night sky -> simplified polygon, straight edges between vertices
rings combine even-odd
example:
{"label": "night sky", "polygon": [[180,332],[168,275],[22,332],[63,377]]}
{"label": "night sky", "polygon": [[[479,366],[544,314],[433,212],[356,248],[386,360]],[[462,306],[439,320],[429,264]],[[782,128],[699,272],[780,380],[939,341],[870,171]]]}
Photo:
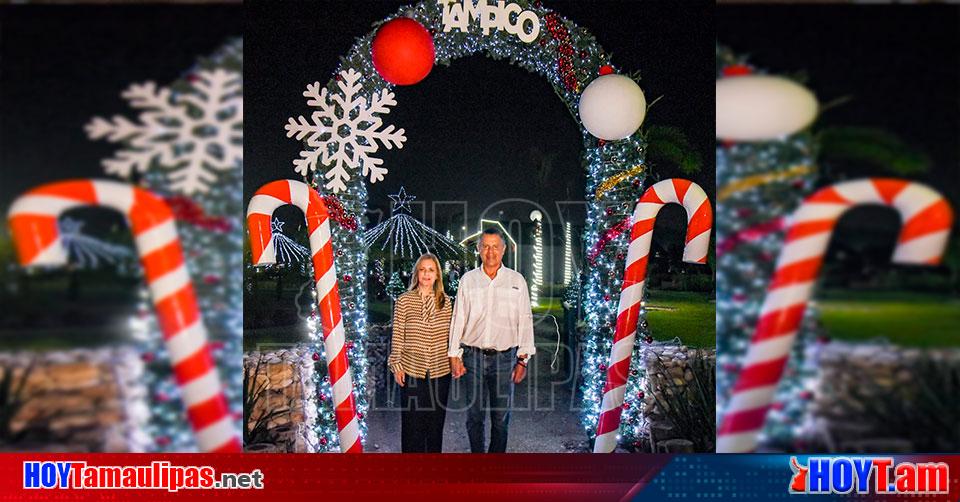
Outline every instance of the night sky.
{"label": "night sky", "polygon": [[[403,186],[421,202],[466,200],[472,222],[484,207],[504,198],[538,199],[534,163],[545,157],[554,164],[550,182],[538,200],[556,217],[556,201],[584,201],[585,174],[580,164],[581,138],[575,121],[544,78],[504,62],[478,55],[435,67],[425,80],[413,86],[394,87],[398,103],[385,118],[385,122],[405,129],[407,141],[402,149],[377,151],[390,171],[383,181],[369,186],[370,208],[390,209],[388,196]],[[301,94],[308,82],[326,83],[355,40],[372,30],[371,25],[410,2],[380,2],[248,5],[245,50],[245,191],[249,197],[260,184],[278,178],[296,178],[292,163],[301,147],[299,142],[285,137],[286,118],[311,112]],[[705,170],[694,178],[710,190],[714,184],[713,157],[713,10],[711,2],[660,3],[656,2],[558,2],[546,0],[545,4],[589,30],[624,72],[640,70],[647,101],[664,96],[647,114],[646,122],[680,127],[704,157]],[[525,220],[531,206],[506,204],[504,217]],[[434,222],[443,231],[444,220]]]}
{"label": "night sky", "polygon": [[[165,85],[179,77],[201,55],[212,53],[227,37],[245,34],[245,176],[248,195],[266,180],[296,177],[291,164],[301,144],[284,136],[286,118],[310,112],[301,93],[307,82],[326,82],[353,41],[405,2],[384,1],[203,6],[8,6],[0,8],[0,200],[5,208],[13,196],[38,183],[67,177],[103,176],[100,160],[113,154],[116,145],[87,139],[82,128],[92,116],[134,115],[119,95],[130,83],[153,80]],[[646,117],[647,123],[680,126],[703,156],[706,169],[693,178],[713,193],[713,126],[712,87],[714,37],[772,72],[805,72],[822,103],[849,95],[853,100],[824,114],[818,124],[879,126],[896,133],[934,158],[933,171],[919,178],[935,185],[960,206],[960,9],[956,6],[760,6],[649,2],[548,2],[550,6],[592,32],[622,70],[639,70],[648,101],[663,96]],[[580,166],[580,138],[574,121],[544,79],[503,62],[476,55],[436,69],[419,85],[395,88],[398,102],[385,121],[404,128],[408,139],[403,149],[379,152],[390,170],[384,181],[370,186],[370,207],[388,208],[387,195],[404,186],[421,201],[468,200],[472,216],[496,200],[513,197],[536,199],[554,212],[553,201],[583,200],[584,175]],[[536,162],[545,158],[554,165],[547,191],[538,195],[532,173]]]}
{"label": "night sky", "polygon": [[113,155],[119,146],[105,141],[88,141],[83,127],[94,115],[109,117],[118,114],[134,119],[136,115],[119,95],[131,84],[152,80],[164,86],[179,78],[202,56],[211,54],[230,38],[243,35],[243,9],[240,5],[198,6],[0,6],[0,165],[0,207],[6,208],[16,195],[40,183],[75,177],[106,177],[99,161]]}
{"label": "night sky", "polygon": [[[896,134],[911,146],[928,154],[933,161],[930,173],[910,177],[934,186],[950,199],[954,207],[960,206],[960,5],[869,6],[828,5],[772,6],[721,5],[716,8],[718,41],[740,54],[749,54],[751,63],[775,73],[790,74],[805,73],[808,78],[806,85],[816,93],[822,104],[844,97],[852,97],[851,101],[825,112],[815,126],[859,126],[883,128]],[[882,234],[878,239],[891,249],[899,226],[894,210],[864,208],[854,210],[841,221],[836,240],[867,238],[870,231]],[[842,171],[852,176],[892,176],[881,171],[852,166],[840,166],[834,174]]]}

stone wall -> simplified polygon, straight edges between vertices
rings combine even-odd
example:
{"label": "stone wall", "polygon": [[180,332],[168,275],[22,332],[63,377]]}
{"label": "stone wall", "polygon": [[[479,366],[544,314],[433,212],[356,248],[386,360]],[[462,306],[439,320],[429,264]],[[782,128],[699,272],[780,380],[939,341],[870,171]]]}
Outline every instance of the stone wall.
{"label": "stone wall", "polygon": [[245,445],[245,450],[251,452],[276,452],[311,453],[318,450],[318,439],[313,429],[318,411],[312,397],[315,393],[313,350],[304,344],[290,348],[273,351],[257,351],[244,353],[245,382],[252,377],[257,388],[264,390],[256,399],[246,427],[252,428],[255,422],[273,413],[266,421],[266,435],[255,439],[252,443]]}
{"label": "stone wall", "polygon": [[813,351],[817,372],[812,387],[812,401],[805,418],[804,431],[814,448],[832,451],[865,452],[960,451],[960,402],[956,397],[960,391],[960,350],[905,348],[883,343],[854,344],[833,341],[818,345]]}
{"label": "stone wall", "polygon": [[144,367],[136,351],[131,348],[80,349],[60,351],[0,353],[0,367],[4,368],[3,376],[10,379],[12,389],[24,383],[23,392],[17,402],[0,403],[9,409],[17,408],[8,422],[0,425],[5,428],[6,441],[0,448],[10,451],[17,450],[79,452],[143,452],[151,442],[146,430],[149,422],[146,387],[143,382]]}
{"label": "stone wall", "polygon": [[693,452],[698,450],[692,436],[695,432],[685,429],[696,423],[701,436],[709,436],[709,430],[714,422],[715,404],[711,407],[709,403],[715,403],[715,380],[711,375],[700,382],[706,393],[707,403],[703,408],[709,408],[709,417],[698,417],[690,416],[687,424],[674,424],[668,415],[669,404],[675,395],[684,396],[691,407],[696,407],[695,403],[700,403],[700,393],[692,387],[695,383],[694,371],[697,365],[706,366],[708,372],[715,372],[716,364],[716,350],[691,349],[685,346],[658,342],[647,347],[642,358],[645,372],[643,416],[646,422],[645,427],[650,439],[650,449],[655,452]]}

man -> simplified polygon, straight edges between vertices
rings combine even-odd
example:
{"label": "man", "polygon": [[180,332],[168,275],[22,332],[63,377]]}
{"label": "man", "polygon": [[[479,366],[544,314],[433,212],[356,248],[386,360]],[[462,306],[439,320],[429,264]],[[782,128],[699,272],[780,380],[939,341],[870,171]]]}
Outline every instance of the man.
{"label": "man", "polygon": [[478,245],[482,265],[464,274],[461,279],[452,317],[449,350],[448,354],[454,380],[464,377],[465,387],[464,395],[468,405],[466,425],[472,452],[481,454],[484,450],[484,424],[488,402],[491,420],[491,435],[488,452],[506,452],[507,435],[515,385],[525,378],[529,359],[535,352],[531,309],[528,288],[522,274],[501,265],[506,246],[505,239],[499,230],[492,228],[484,231]]}

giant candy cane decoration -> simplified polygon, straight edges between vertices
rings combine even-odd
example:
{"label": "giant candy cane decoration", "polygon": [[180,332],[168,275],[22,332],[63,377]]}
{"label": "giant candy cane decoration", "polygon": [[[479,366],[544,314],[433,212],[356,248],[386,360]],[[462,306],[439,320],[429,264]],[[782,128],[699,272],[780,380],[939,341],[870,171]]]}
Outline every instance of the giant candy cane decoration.
{"label": "giant candy cane decoration", "polygon": [[616,330],[607,372],[607,380],[603,393],[594,452],[604,454],[615,450],[621,417],[621,413],[635,340],[645,282],[648,259],[656,216],[664,205],[671,203],[681,204],[687,212],[687,229],[683,260],[690,263],[706,263],[712,227],[712,210],[706,194],[700,186],[687,180],[679,179],[668,179],[659,182],[647,189],[638,202],[633,215],[633,222],[618,310]]}
{"label": "giant candy cane decoration", "polygon": [[277,180],[262,186],[248,204],[247,219],[250,235],[253,264],[258,266],[276,263],[271,221],[273,212],[280,206],[291,204],[301,209],[306,217],[317,293],[323,332],[326,357],[333,394],[336,421],[338,427],[341,453],[358,453],[362,452],[352,378],[345,345],[345,334],[343,326],[328,211],[319,194],[303,182],[291,180]]}
{"label": "giant candy cane decoration", "polygon": [[124,214],[130,225],[176,378],[199,449],[205,452],[240,452],[242,447],[207,341],[207,335],[179,242],[172,212],[164,201],[150,192],[124,183],[104,180],[74,180],[46,184],[31,190],[17,198],[10,209],[8,217],[20,262],[25,266],[66,264],[67,255],[60,238],[57,220],[64,212],[75,207],[92,205],[112,208]]}
{"label": "giant candy cane decoration", "polygon": [[836,223],[845,211],[857,205],[878,204],[892,207],[900,213],[903,224],[893,257],[893,263],[931,265],[939,263],[946,245],[953,218],[951,207],[941,195],[925,185],[896,179],[873,178],[839,183],[820,190],[811,196],[793,213],[771,283],[760,313],[760,317],[718,432],[717,452],[752,452],[758,444],[758,438],[782,375]]}

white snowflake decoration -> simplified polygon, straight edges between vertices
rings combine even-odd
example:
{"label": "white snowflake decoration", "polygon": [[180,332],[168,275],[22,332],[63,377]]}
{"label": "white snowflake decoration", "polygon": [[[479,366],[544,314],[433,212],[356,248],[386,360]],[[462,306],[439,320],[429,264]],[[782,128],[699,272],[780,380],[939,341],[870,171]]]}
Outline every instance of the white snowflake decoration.
{"label": "white snowflake decoration", "polygon": [[95,116],[84,128],[91,139],[102,139],[127,146],[112,158],[102,161],[106,173],[128,178],[135,172],[145,172],[154,162],[167,171],[171,190],[187,195],[207,191],[217,178],[215,173],[240,167],[243,157],[242,130],[243,112],[242,77],[238,72],[219,69],[198,72],[191,82],[192,92],[175,94],[170,88],[159,88],[152,82],[131,85],[122,95],[133,108],[142,110],[136,123],[122,116],[115,116],[110,120]]}
{"label": "white snowflake decoration", "polygon": [[369,175],[371,184],[381,180],[388,170],[382,166],[383,160],[369,156],[379,150],[378,141],[389,150],[394,146],[401,149],[406,139],[403,128],[395,130],[393,124],[385,127],[379,114],[389,113],[389,107],[396,105],[394,93],[386,88],[374,93],[369,100],[361,94],[360,73],[352,69],[341,71],[337,84],[341,94],[329,94],[326,87],[321,88],[319,81],[309,85],[303,95],[310,98],[306,104],[320,108],[313,112],[309,120],[301,115],[296,119],[290,117],[286,126],[287,135],[301,141],[305,138],[308,149],[300,152],[300,158],[293,161],[296,172],[305,177],[309,171],[317,171],[319,162],[330,168],[323,176],[329,180],[324,186],[336,193],[346,190],[345,182],[352,177],[350,171],[361,167],[361,176]]}

